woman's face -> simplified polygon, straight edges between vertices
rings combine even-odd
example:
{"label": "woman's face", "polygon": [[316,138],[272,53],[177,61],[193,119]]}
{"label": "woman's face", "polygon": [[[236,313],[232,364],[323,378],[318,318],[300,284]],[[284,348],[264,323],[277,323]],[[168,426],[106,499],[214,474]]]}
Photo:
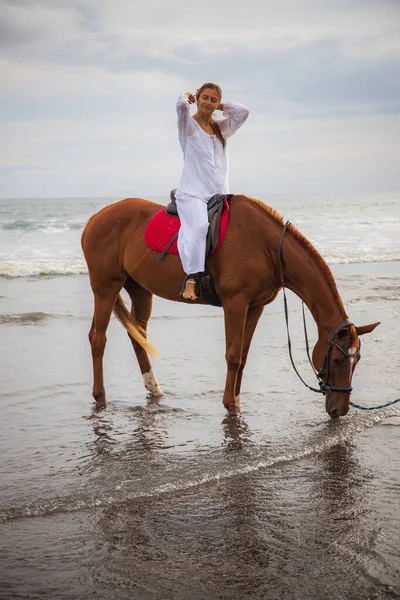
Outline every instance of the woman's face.
{"label": "woman's face", "polygon": [[198,113],[199,112],[203,114],[211,116],[214,111],[216,110],[220,103],[220,97],[218,93],[215,89],[209,88],[205,88],[200,94],[197,100]]}

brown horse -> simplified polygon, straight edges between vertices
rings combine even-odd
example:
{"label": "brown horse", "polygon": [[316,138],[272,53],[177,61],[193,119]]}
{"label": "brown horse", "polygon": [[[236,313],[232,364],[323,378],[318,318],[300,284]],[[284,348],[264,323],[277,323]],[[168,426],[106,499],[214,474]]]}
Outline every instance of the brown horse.
{"label": "brown horse", "polygon": [[[168,300],[186,302],[180,295],[184,273],[178,256],[169,254],[158,263],[159,254],[144,244],[144,231],[151,218],[163,206],[142,199],[129,198],[107,206],[91,217],[82,233],[82,246],[88,267],[94,298],[94,313],[89,336],[92,353],[94,377],[93,396],[99,406],[107,404],[103,380],[103,357],[106,341],[106,332],[112,311],[128,331],[143,377],[145,386],[153,396],[161,396],[162,392],[153,373],[147,352],[155,356],[155,350],[147,340],[147,324],[151,313],[153,293]],[[230,414],[237,414],[240,406],[240,391],[243,373],[254,331],[265,306],[275,299],[281,287],[278,253],[279,242],[283,227],[282,217],[274,210],[257,199],[235,194],[230,201],[230,219],[225,239],[220,250],[208,260],[208,269],[214,279],[216,291],[222,303],[225,323],[227,378],[222,402]],[[330,337],[339,324],[347,321],[347,316],[330,269],[314,247],[293,225],[289,225],[282,246],[285,283],[310,309],[318,328],[318,338],[312,356],[315,369],[321,370]],[[328,374],[325,383],[337,388],[349,387],[354,369],[359,359],[359,335],[371,332],[379,323],[357,327],[349,323],[334,334],[328,360]],[[350,392],[339,389],[327,394],[326,409],[330,417],[340,417],[349,411]],[[131,313],[128,311],[120,295],[124,287],[132,301]]]}

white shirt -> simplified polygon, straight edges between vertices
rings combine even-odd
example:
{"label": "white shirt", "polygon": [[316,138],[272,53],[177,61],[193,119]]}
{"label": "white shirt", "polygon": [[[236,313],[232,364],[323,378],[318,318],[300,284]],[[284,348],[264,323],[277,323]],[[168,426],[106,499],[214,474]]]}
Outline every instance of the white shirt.
{"label": "white shirt", "polygon": [[[176,198],[182,201],[191,197],[199,199],[206,203],[215,193],[229,193],[228,177],[229,171],[228,146],[223,147],[217,136],[207,134],[190,114],[190,106],[187,96],[183,92],[178,99],[176,106],[178,117],[178,131],[180,144],[184,155],[184,163],[183,170],[176,194]],[[226,139],[233,135],[246,120],[249,112],[244,105],[238,103],[224,102],[223,118],[217,121],[223,137]]]}

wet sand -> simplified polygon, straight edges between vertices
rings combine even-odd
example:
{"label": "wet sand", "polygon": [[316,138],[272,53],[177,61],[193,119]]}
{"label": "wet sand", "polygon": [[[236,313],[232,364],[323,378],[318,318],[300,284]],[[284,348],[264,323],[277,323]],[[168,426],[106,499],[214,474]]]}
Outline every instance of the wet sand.
{"label": "wet sand", "polygon": [[[0,328],[3,344],[0,379],[2,408],[0,525],[1,537],[0,598],[189,598],[201,599],[224,598],[364,598],[379,599],[400,597],[400,523],[399,502],[400,409],[395,407],[372,413],[352,410],[347,417],[332,422],[325,412],[321,398],[306,390],[294,375],[288,359],[281,297],[265,310],[254,339],[243,384],[241,420],[227,419],[221,401],[225,377],[223,320],[220,308],[183,306],[156,299],[150,329],[151,340],[159,349],[161,358],[153,366],[165,395],[158,404],[148,403],[139,371],[124,330],[114,319],[110,325],[105,360],[105,381],[110,405],[105,411],[95,412],[91,398],[91,360],[87,337],[93,304],[86,276],[2,280],[0,291]],[[382,319],[382,326],[363,339],[362,358],[354,379],[354,402],[371,405],[399,397],[397,319],[400,299],[399,262],[335,266],[333,270],[350,316],[358,325]],[[311,384],[312,378],[305,355],[299,302],[291,295],[291,323],[297,363]],[[315,327],[309,318],[310,337],[314,339]]]}

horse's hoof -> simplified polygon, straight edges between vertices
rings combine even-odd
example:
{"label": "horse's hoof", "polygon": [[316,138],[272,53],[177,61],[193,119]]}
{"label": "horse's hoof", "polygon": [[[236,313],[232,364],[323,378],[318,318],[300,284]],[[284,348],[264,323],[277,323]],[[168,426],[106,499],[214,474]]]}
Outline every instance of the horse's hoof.
{"label": "horse's hoof", "polygon": [[143,379],[145,387],[149,396],[156,398],[160,398],[164,395],[160,387],[159,387],[157,379],[154,374],[152,370],[148,372],[143,374]]}
{"label": "horse's hoof", "polygon": [[161,398],[165,395],[164,394],[161,389],[159,391],[155,392],[148,391],[148,397],[154,400],[156,400]]}
{"label": "horse's hoof", "polygon": [[97,399],[95,398],[94,400],[95,404],[95,408],[99,410],[106,408],[107,404],[106,398],[104,397],[102,397]]}
{"label": "horse's hoof", "polygon": [[240,414],[240,410],[238,406],[234,405],[228,405],[230,406],[226,406],[227,411],[229,416],[236,417],[238,417]]}
{"label": "horse's hoof", "polygon": [[147,397],[147,404],[150,405],[159,405],[160,403],[160,401],[163,395],[154,395],[148,394]]}

